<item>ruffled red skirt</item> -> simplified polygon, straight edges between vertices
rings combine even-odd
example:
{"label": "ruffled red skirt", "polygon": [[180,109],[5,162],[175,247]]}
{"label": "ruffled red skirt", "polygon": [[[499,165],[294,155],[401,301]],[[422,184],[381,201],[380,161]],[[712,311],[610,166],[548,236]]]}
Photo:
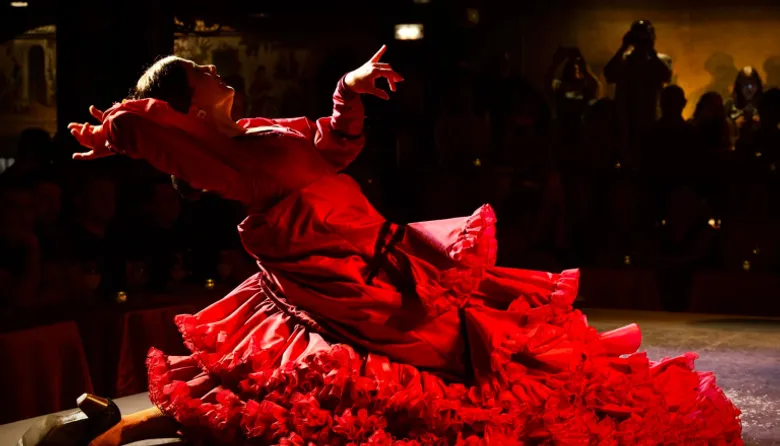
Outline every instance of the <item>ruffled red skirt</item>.
{"label": "ruffled red skirt", "polygon": [[490,268],[484,274],[502,277],[491,284],[518,288],[516,281],[549,279],[549,294],[518,297],[506,309],[477,308],[463,312],[469,336],[481,337],[486,349],[473,357],[475,376],[470,382],[446,381],[436,374],[371,353],[359,353],[350,345],[328,342],[314,320],[285,301],[275,280],[264,271],[250,278],[232,293],[195,315],[180,315],[175,318],[191,356],[172,358],[153,348],[148,355],[149,389],[152,402],[179,422],[190,434],[222,444],[339,445],[499,445],[550,444],[573,445],[653,445],[660,444],[721,445],[742,444],[739,411],[716,385],[713,373],[694,371],[695,353],[653,362],[637,351],[642,336],[635,324],[601,335],[588,325],[584,314],[570,307],[577,293],[578,271],[552,274]]}

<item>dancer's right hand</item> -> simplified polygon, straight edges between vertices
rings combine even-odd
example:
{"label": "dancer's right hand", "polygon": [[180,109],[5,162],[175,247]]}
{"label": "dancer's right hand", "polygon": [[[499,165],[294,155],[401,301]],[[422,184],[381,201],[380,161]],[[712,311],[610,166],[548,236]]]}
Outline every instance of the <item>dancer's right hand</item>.
{"label": "dancer's right hand", "polygon": [[[83,146],[91,150],[85,152],[73,154],[73,159],[78,160],[92,160],[106,157],[114,154],[107,145],[106,132],[102,125],[92,125],[88,123],[71,123],[67,126],[71,133],[78,141]],[[90,105],[90,114],[101,123],[103,119],[104,112]]]}

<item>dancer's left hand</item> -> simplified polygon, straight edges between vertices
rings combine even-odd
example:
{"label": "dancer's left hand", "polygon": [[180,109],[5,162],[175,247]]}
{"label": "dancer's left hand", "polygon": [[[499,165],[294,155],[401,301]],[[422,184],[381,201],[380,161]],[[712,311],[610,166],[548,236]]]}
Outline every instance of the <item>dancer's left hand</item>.
{"label": "dancer's left hand", "polygon": [[[71,133],[77,140],[80,144],[90,150],[86,152],[73,154],[73,159],[78,160],[88,160],[97,159],[113,155],[113,153],[106,145],[106,132],[102,125],[92,125],[88,123],[71,123],[67,126]],[[90,105],[90,114],[97,120],[102,122],[103,118],[104,112]]]}
{"label": "dancer's left hand", "polygon": [[373,95],[385,100],[389,99],[389,94],[385,91],[375,86],[375,80],[380,77],[386,79],[389,85],[391,91],[396,92],[396,84],[404,80],[402,76],[395,72],[389,64],[380,62],[381,57],[385,52],[387,48],[384,44],[375,55],[367,62],[357,69],[347,74],[344,81],[347,87],[356,93]]}

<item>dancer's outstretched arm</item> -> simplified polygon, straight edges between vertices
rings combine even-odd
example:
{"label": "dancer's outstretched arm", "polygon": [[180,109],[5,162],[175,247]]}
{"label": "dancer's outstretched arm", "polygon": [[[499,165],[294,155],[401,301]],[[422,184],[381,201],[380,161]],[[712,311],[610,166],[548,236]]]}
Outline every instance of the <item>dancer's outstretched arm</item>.
{"label": "dancer's outstretched arm", "polygon": [[[91,106],[90,113],[103,125],[78,124],[74,123],[69,125],[72,135],[89,151],[72,155],[74,159],[83,160],[97,159],[120,153],[135,159],[143,159],[159,170],[187,181],[193,187],[214,192],[226,198],[248,203],[252,196],[237,169],[225,155],[212,147],[221,141],[207,141],[180,129],[161,125],[144,116],[127,111],[121,111],[105,116],[103,112]],[[224,143],[229,145],[229,138],[224,138]]]}

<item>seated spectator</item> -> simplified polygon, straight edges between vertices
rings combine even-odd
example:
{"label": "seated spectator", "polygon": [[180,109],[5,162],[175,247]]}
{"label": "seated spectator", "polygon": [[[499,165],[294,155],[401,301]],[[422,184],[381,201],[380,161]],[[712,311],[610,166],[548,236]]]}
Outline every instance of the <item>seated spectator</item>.
{"label": "seated spectator", "polygon": [[698,102],[691,122],[694,127],[694,143],[688,168],[690,177],[695,180],[698,192],[703,198],[717,207],[723,200],[724,191],[723,182],[720,176],[724,168],[723,162],[728,159],[732,147],[731,142],[731,132],[724,108],[722,98],[718,93],[708,92],[703,95]]}
{"label": "seated spectator", "polygon": [[731,142],[730,129],[724,108],[722,96],[715,92],[706,92],[698,101],[691,122],[694,128],[696,154],[706,160],[719,159],[731,149]]}
{"label": "seated spectator", "polygon": [[35,303],[40,282],[40,246],[34,231],[35,216],[34,197],[32,186],[28,183],[18,180],[13,182],[6,179],[0,187],[0,254],[0,276],[4,282],[0,288],[0,305],[9,306],[29,306]]}
{"label": "seated spectator", "polygon": [[72,198],[74,213],[66,229],[69,241],[69,252],[73,260],[81,266],[81,274],[74,285],[85,294],[91,294],[99,291],[105,293],[116,290],[122,282],[122,266],[116,263],[117,239],[111,232],[116,209],[116,186],[112,180],[105,177],[84,175],[74,191]]}
{"label": "seated spectator", "polygon": [[[146,276],[141,278],[148,278],[148,284],[153,289],[162,289],[176,278],[180,280],[184,278],[181,272],[183,268],[182,261],[185,248],[180,231],[176,228],[181,211],[181,199],[168,178],[165,177],[143,187],[141,201],[141,222],[132,222],[132,226],[123,228],[124,234],[122,251],[125,263],[142,265],[146,272]],[[134,285],[148,285],[143,282]]]}
{"label": "seated spectator", "polygon": [[50,304],[67,300],[74,296],[70,281],[72,265],[68,258],[68,240],[61,221],[62,201],[62,189],[58,182],[52,177],[47,175],[39,177],[33,180],[33,190],[35,202],[35,231],[40,244],[41,256],[41,274],[38,300],[39,304]]}
{"label": "seated spectator", "polygon": [[687,103],[683,89],[675,85],[669,85],[662,90],[660,101],[661,117],[653,126],[643,145],[641,154],[642,166],[648,176],[648,182],[653,206],[652,213],[653,220],[661,218],[662,208],[668,201],[670,192],[685,181],[698,167],[702,160],[700,155],[696,150],[696,141],[693,126],[683,118],[683,111]]}
{"label": "seated spectator", "polygon": [[41,176],[33,180],[33,191],[35,203],[35,218],[36,232],[41,240],[41,244],[44,251],[49,251],[53,254],[61,249],[58,245],[63,239],[62,229],[60,220],[62,208],[62,189],[60,185],[53,177],[47,176]]}
{"label": "seated spectator", "polygon": [[592,171],[613,171],[618,163],[621,163],[625,146],[616,104],[612,99],[604,98],[595,102],[588,111],[585,117],[582,150],[582,163],[580,168]]}
{"label": "seated spectator", "polygon": [[764,173],[775,171],[780,160],[780,125],[780,90],[773,88],[765,92],[759,105],[759,111],[761,115],[761,119],[759,127],[751,137],[738,141],[739,158],[744,162],[749,162],[750,173]]}
{"label": "seated spectator", "polygon": [[661,118],[655,123],[643,148],[642,159],[644,167],[652,174],[666,176],[671,175],[678,176],[686,174],[695,154],[693,126],[683,118],[683,111],[687,103],[683,89],[675,85],[671,85],[664,88],[660,97]]}
{"label": "seated spectator", "polygon": [[20,134],[17,146],[17,153],[14,164],[3,172],[4,177],[19,180],[24,179],[48,169],[57,155],[51,141],[49,133],[42,129],[38,128],[30,128],[25,130]]}

